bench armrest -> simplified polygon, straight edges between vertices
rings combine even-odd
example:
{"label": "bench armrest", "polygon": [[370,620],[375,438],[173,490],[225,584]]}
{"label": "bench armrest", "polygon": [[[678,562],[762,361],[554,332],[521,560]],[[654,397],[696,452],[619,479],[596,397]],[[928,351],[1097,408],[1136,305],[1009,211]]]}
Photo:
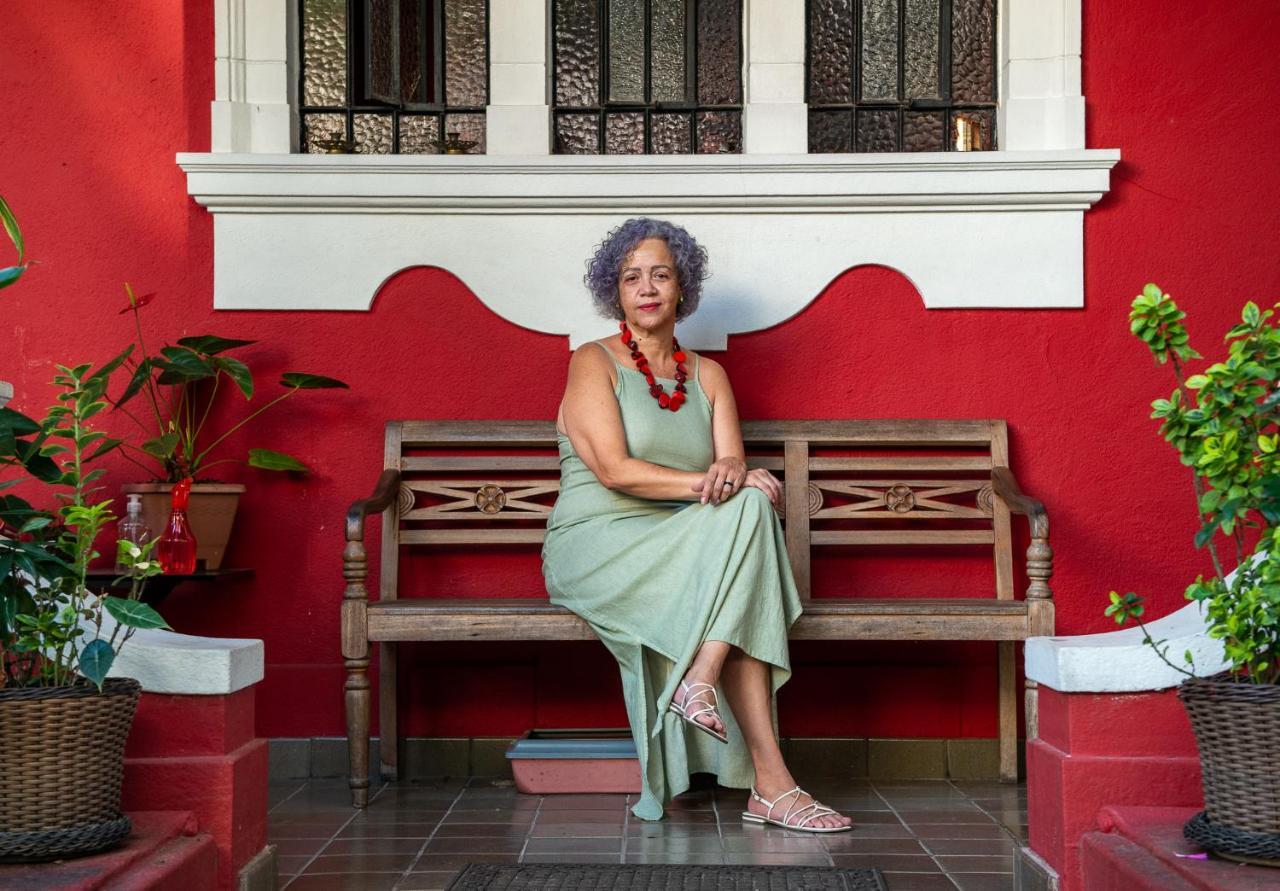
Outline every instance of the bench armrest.
{"label": "bench armrest", "polygon": [[374,491],[369,497],[355,501],[347,511],[346,520],[346,541],[351,542],[362,542],[364,534],[364,521],[367,516],[381,513],[397,499],[400,485],[400,470],[392,468],[383,471],[379,478]]}
{"label": "bench armrest", "polygon": [[1049,544],[1049,518],[1042,502],[1023,493],[1009,467],[997,466],[992,468],[992,487],[994,492],[1008,507],[1011,513],[1027,516],[1030,527],[1031,541],[1027,551],[1028,600],[1049,601],[1052,597],[1052,591],[1047,582],[1052,574],[1053,551]]}

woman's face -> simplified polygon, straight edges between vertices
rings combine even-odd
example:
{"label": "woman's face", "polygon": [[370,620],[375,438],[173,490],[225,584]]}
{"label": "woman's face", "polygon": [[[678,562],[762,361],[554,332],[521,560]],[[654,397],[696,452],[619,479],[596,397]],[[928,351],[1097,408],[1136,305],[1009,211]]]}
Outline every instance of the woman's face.
{"label": "woman's face", "polygon": [[641,241],[623,262],[619,280],[619,293],[622,307],[628,323],[638,328],[653,329],[673,320],[680,296],[675,263],[665,241],[660,238],[648,238]]}

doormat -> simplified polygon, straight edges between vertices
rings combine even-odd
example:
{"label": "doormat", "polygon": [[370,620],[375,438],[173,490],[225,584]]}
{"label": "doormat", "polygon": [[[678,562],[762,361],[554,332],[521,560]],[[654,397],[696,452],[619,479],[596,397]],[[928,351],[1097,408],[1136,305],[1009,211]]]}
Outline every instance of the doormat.
{"label": "doormat", "polygon": [[887,891],[879,870],[872,869],[807,866],[786,866],[643,864],[585,864],[568,862],[560,864],[468,864],[447,887],[447,891]]}

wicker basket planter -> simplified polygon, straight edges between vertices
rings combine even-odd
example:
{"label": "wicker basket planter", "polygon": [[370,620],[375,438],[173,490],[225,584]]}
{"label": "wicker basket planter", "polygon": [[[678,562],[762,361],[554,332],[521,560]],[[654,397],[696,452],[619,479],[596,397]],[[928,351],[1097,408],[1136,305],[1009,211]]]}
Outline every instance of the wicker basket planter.
{"label": "wicker basket planter", "polygon": [[1187,709],[1197,741],[1203,777],[1205,811],[1193,818],[1183,830],[1187,838],[1225,858],[1263,865],[1280,866],[1280,686],[1233,682],[1226,672],[1210,678],[1193,678],[1182,683],[1178,693]]}
{"label": "wicker basket planter", "polygon": [[130,833],[130,823],[119,811],[125,744],[141,690],[139,682],[130,678],[109,678],[102,694],[90,686],[31,688],[0,690],[0,843],[0,861],[38,861],[90,854],[118,843]]}

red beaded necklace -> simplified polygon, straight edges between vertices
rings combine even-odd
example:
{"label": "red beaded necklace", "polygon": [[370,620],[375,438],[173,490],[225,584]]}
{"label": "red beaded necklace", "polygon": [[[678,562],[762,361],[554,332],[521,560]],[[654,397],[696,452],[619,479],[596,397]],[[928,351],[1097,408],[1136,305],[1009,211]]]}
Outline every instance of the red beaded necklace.
{"label": "red beaded necklace", "polygon": [[636,367],[645,377],[649,385],[649,392],[658,401],[659,407],[673,412],[678,411],[687,398],[687,392],[684,383],[687,379],[687,370],[685,365],[686,355],[681,349],[677,339],[673,336],[674,358],[677,364],[675,392],[669,395],[665,391],[662,385],[657,383],[646,358],[640,350],[625,321],[620,322],[620,340],[629,350]]}

